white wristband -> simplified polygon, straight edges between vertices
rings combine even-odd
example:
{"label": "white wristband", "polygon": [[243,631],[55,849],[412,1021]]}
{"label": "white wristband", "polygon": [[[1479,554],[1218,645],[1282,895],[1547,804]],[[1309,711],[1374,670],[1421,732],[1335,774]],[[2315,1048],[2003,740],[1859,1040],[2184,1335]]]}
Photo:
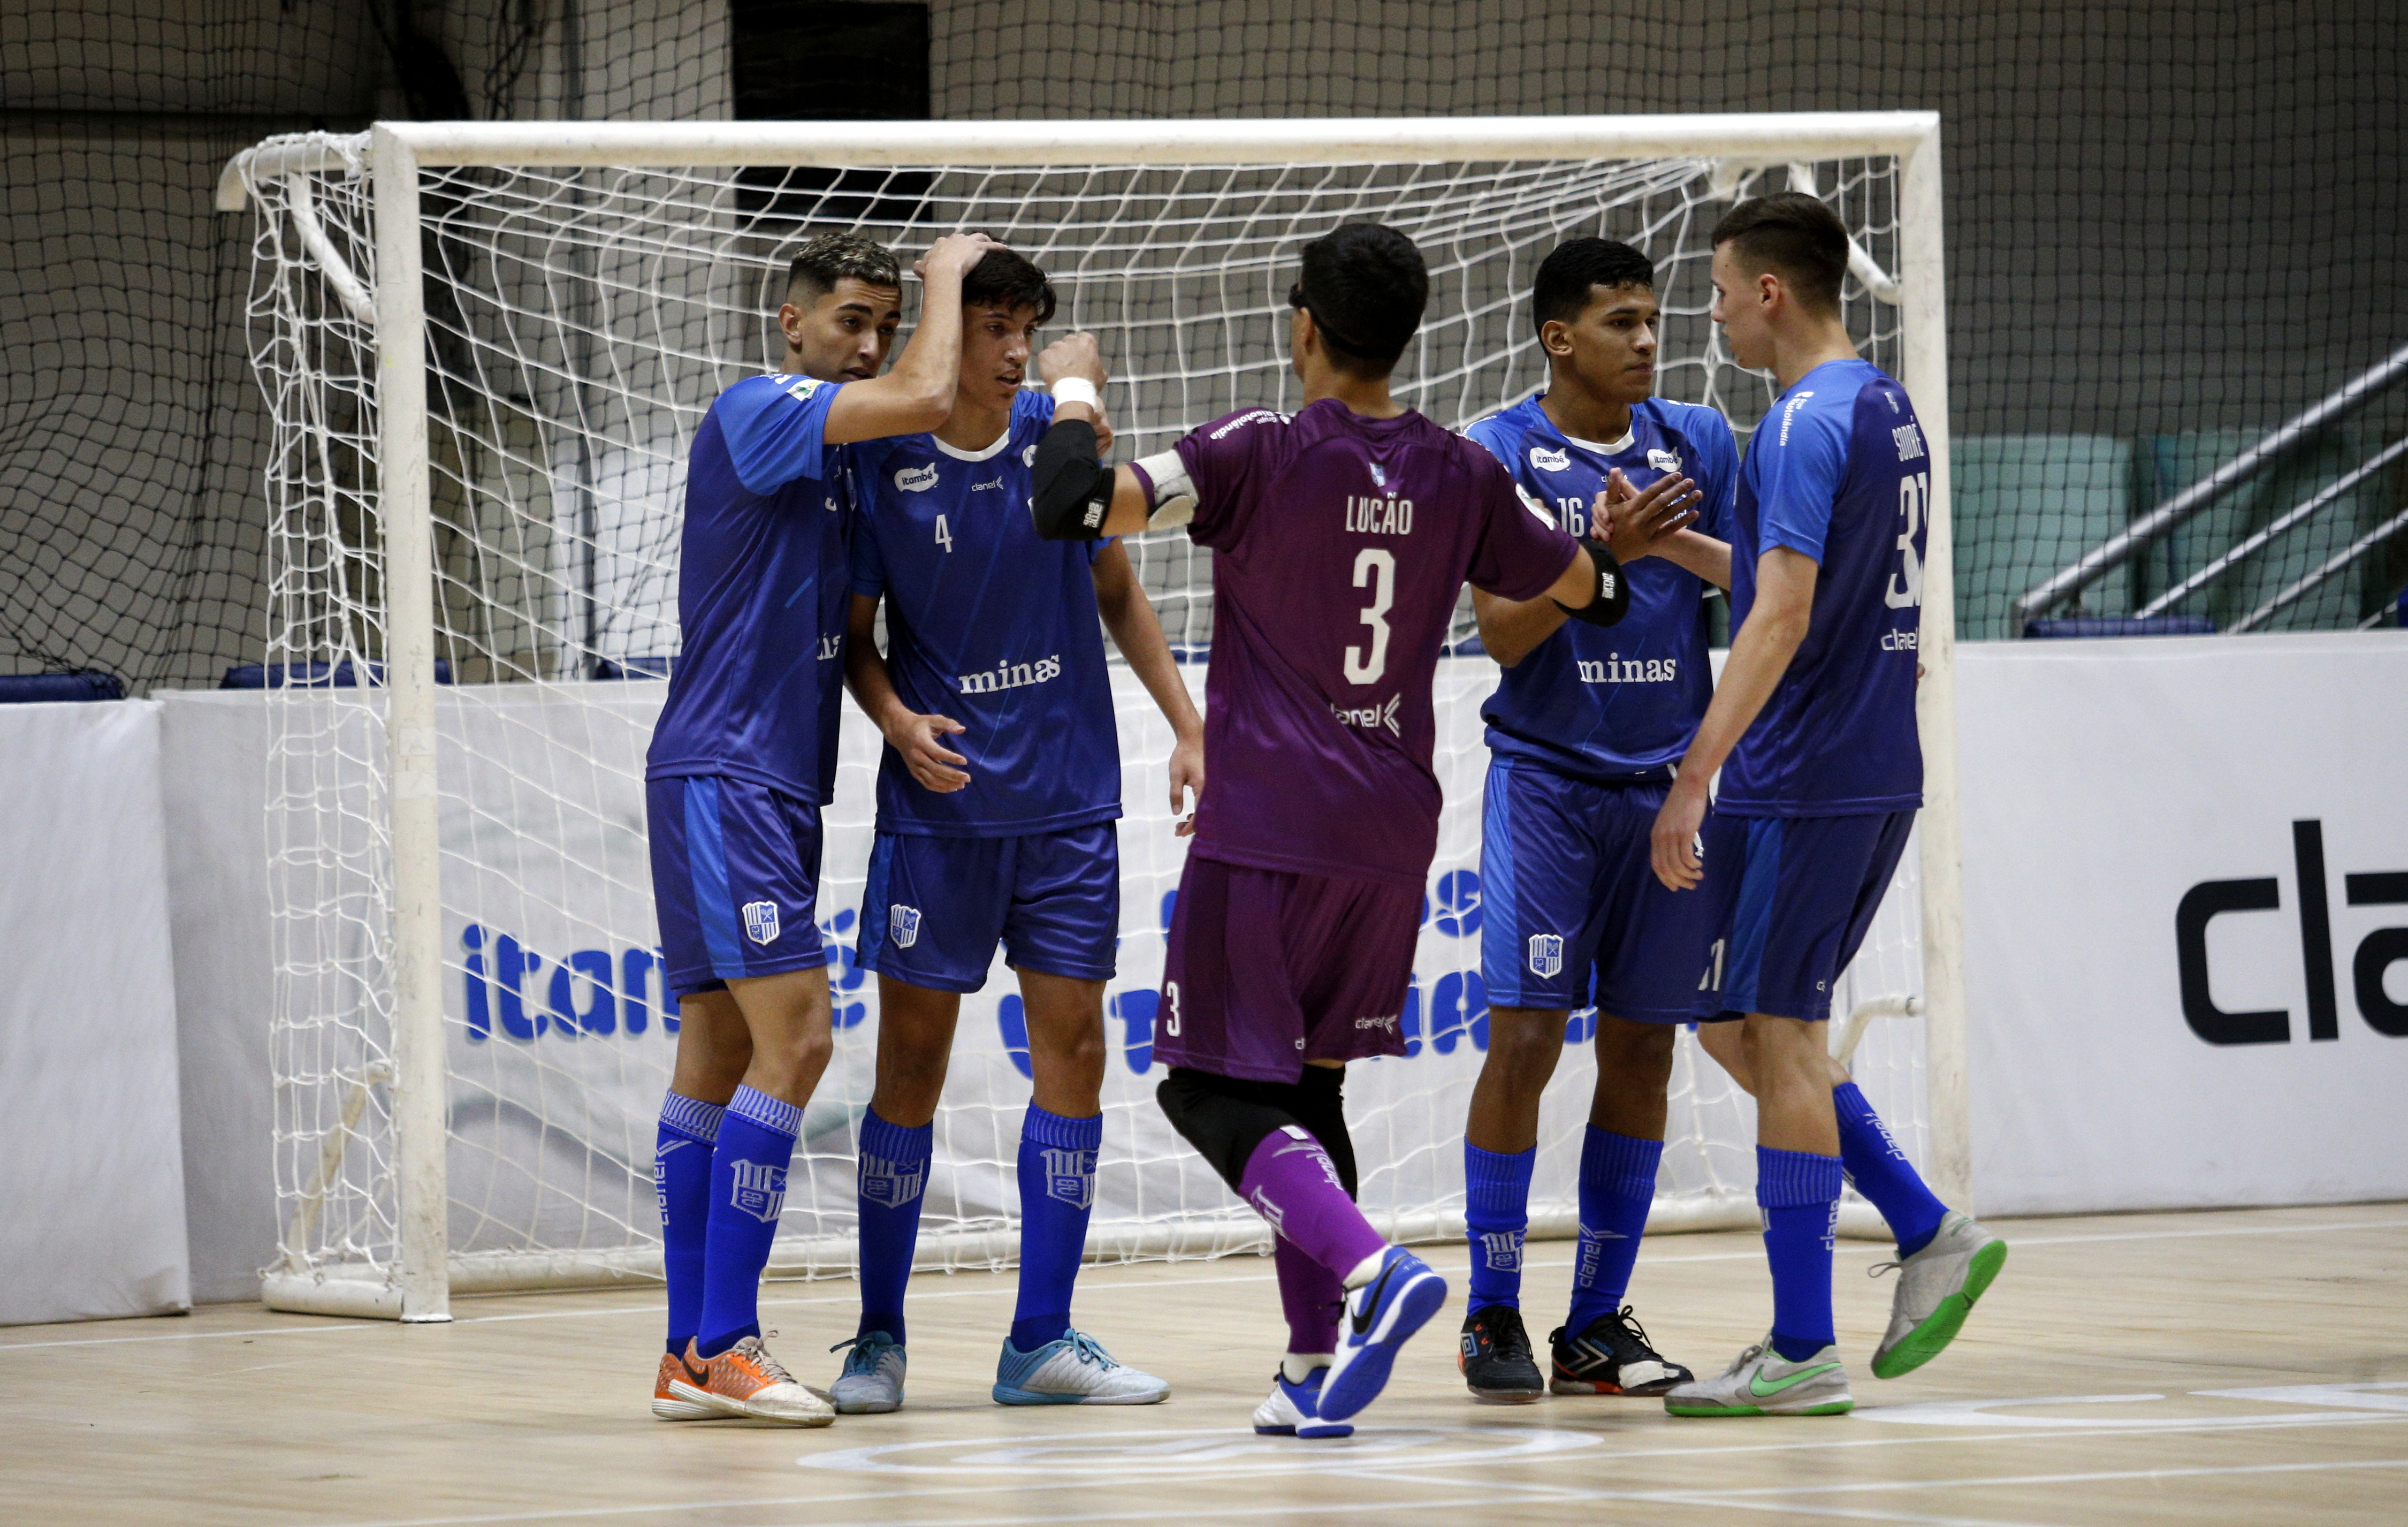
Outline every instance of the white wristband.
{"label": "white wristband", "polygon": [[1096,385],[1082,377],[1067,377],[1051,383],[1051,393],[1057,404],[1082,404],[1100,413],[1100,395]]}

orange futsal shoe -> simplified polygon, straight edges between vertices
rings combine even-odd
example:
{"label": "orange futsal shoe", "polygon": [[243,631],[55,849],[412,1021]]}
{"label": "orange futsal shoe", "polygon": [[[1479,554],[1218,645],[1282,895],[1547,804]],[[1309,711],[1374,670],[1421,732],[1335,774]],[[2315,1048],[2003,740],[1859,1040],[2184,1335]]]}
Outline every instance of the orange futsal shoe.
{"label": "orange futsal shoe", "polygon": [[[837,1412],[827,1400],[800,1384],[767,1352],[761,1336],[747,1336],[719,1356],[703,1361],[691,1341],[682,1356],[671,1361],[678,1372],[666,1377],[666,1392],[674,1402],[702,1406],[716,1416],[748,1418],[792,1425],[810,1427],[831,1425]],[[656,1397],[655,1415],[662,1413]]]}
{"label": "orange futsal shoe", "polygon": [[680,1357],[664,1352],[657,1374],[655,1389],[652,1403],[652,1411],[656,1419],[672,1421],[709,1419],[726,1414],[703,1404],[682,1398],[674,1392],[673,1384],[686,1375]]}

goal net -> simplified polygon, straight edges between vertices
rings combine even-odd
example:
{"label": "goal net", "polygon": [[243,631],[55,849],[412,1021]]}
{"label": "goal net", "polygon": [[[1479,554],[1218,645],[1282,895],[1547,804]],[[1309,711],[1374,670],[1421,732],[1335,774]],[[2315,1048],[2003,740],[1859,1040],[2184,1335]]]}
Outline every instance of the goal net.
{"label": "goal net", "polygon": [[[1418,241],[1433,271],[1429,314],[1396,378],[1400,400],[1455,428],[1544,386],[1526,296],[1538,262],[1563,238],[1604,234],[1653,254],[1664,313],[1659,390],[1721,410],[1743,436],[1771,401],[1770,380],[1732,364],[1709,320],[1709,229],[1738,194],[1809,188],[1840,210],[1858,246],[1843,304],[1851,334],[1942,418],[1939,347],[1906,342],[1940,312],[1903,275],[1923,238],[1937,289],[1937,166],[1910,174],[1928,117],[1330,122],[632,125],[432,124],[268,140],[232,166],[223,192],[255,207],[251,350],[273,414],[270,835],[278,978],[272,1020],[281,1249],[265,1291],[281,1307],[439,1318],[444,1292],[556,1286],[659,1272],[651,1145],[676,1040],[651,903],[642,786],[644,750],[679,649],[674,598],[687,442],[716,395],[781,357],[772,318],[795,246],[829,228],[858,228],[910,257],[946,229],[985,230],[1035,259],[1062,295],[1054,327],[1096,330],[1114,375],[1105,399],[1125,460],[1240,406],[1297,407],[1283,301],[1302,243],[1348,220],[1389,222]],[[1353,1067],[1348,1100],[1373,1221],[1415,1240],[1461,1231],[1461,1123],[1487,1036],[1479,959],[1480,706],[1497,671],[1473,647],[1440,664],[1439,771],[1448,800],[1404,1028],[1410,1056]],[[1150,1039],[1168,907],[1183,852],[1167,813],[1167,729],[1128,671],[1114,665],[1125,774],[1123,923],[1091,1254],[1133,1259],[1264,1248],[1267,1232],[1172,1131],[1152,1102]],[[852,1269],[855,1132],[871,1090],[877,988],[853,958],[880,739],[848,706],[818,914],[832,949],[838,1054],[805,1116],[771,1269],[795,1275]],[[1015,1250],[1015,1149],[1028,1087],[1025,1030],[1011,974],[1001,965],[966,1003],[925,1195],[922,1266],[997,1265]],[[1922,871],[1912,854],[1836,1003],[1859,1079],[1919,1161],[1951,1107],[1927,1082]],[[1753,1106],[1684,1035],[1654,1223],[1661,1228],[1753,1223]],[[1545,1108],[1533,1197],[1533,1234],[1570,1233],[1594,1014],[1574,1014]],[[1198,696],[1212,635],[1209,555],[1174,532],[1132,542],[1140,575]]]}

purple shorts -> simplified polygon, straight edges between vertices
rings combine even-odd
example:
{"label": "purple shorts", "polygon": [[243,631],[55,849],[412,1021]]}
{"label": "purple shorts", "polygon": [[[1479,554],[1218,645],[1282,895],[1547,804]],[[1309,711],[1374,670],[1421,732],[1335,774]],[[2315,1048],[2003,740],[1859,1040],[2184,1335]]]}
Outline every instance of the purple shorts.
{"label": "purple shorts", "polygon": [[1191,855],[1185,864],[1168,933],[1163,996],[1154,1022],[1154,1062],[1248,1080],[1295,1084],[1308,1060],[1344,1060],[1406,1053],[1398,1021],[1412,975],[1421,914],[1419,891],[1378,882],[1245,868]]}

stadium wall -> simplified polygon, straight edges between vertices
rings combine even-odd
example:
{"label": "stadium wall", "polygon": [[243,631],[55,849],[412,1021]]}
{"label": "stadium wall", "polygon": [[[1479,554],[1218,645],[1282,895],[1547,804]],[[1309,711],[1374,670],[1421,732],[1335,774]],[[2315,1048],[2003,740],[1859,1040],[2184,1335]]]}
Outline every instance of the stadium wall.
{"label": "stadium wall", "polygon": [[[2397,88],[2408,18],[2398,7],[2303,7],[2264,0],[2087,6],[2058,0],[1942,5],[1728,0],[1440,4],[1430,0],[1209,0],[1171,7],[1129,0],[937,0],[930,7],[932,110],[942,118],[1938,108],[1947,124],[1954,433],[1961,448],[1958,579],[1968,637],[2009,635],[2004,599],[2196,472],[2169,462],[2267,428],[2376,358],[2408,330],[2408,289],[2391,278],[2390,210],[2408,134]],[[257,659],[265,627],[257,490],[265,425],[245,358],[246,220],[209,211],[209,185],[230,154],[271,131],[355,127],[379,115],[716,119],[731,112],[726,0],[562,0],[534,7],[216,0],[118,0],[109,6],[19,5],[0,32],[0,154],[9,222],[0,244],[0,672],[98,665],[140,689],[210,682],[228,662]],[[395,70],[377,17],[414,15],[452,71]],[[2408,490],[2396,472],[2361,496],[2357,529]],[[2397,555],[2339,603],[2396,587],[2408,564]],[[2380,435],[2408,427],[2408,397],[2360,420]]]}

